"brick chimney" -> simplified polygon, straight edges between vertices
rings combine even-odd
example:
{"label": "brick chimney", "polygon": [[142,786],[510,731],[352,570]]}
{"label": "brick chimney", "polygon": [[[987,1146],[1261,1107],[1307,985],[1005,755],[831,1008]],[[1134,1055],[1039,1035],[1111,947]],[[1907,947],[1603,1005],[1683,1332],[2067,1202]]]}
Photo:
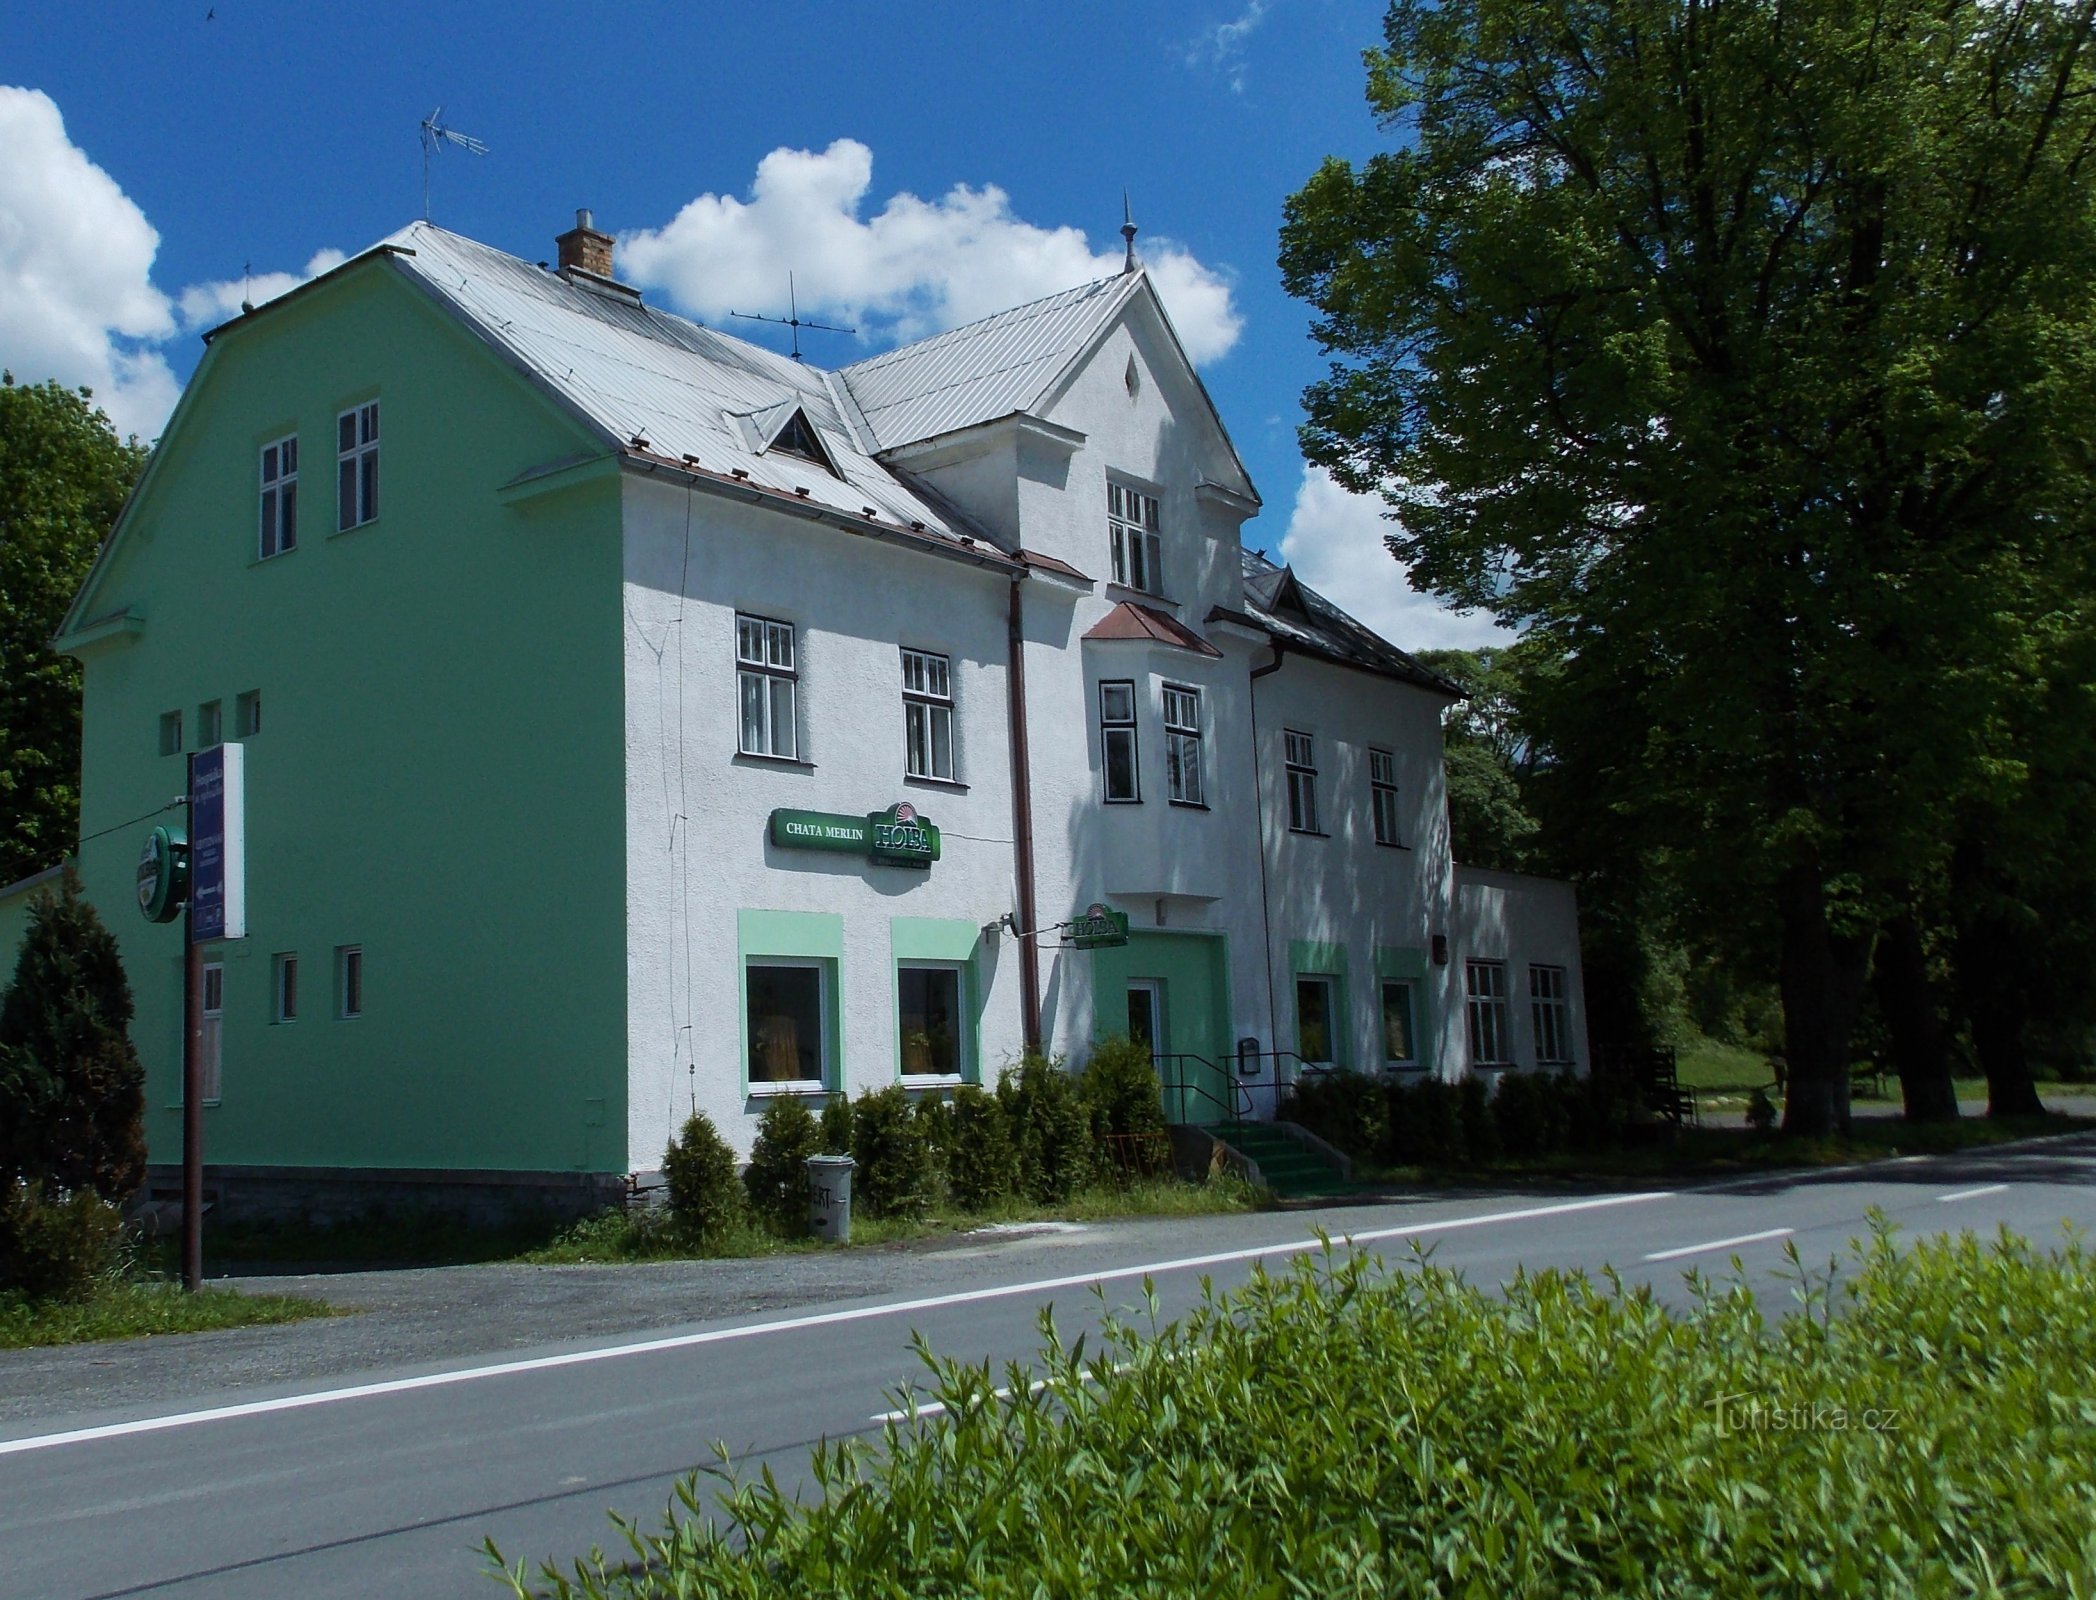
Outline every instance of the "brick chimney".
{"label": "brick chimney", "polygon": [[578,208],[575,228],[556,237],[559,267],[563,272],[574,268],[607,280],[613,276],[613,237],[593,229],[591,211]]}

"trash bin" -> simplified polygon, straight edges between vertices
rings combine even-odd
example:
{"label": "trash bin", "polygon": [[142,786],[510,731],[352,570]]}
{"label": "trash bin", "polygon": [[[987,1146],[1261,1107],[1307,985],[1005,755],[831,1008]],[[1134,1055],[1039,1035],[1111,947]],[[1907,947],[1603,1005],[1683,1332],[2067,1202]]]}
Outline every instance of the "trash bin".
{"label": "trash bin", "polygon": [[855,1164],[850,1156],[819,1155],[809,1157],[806,1164],[810,1201],[810,1227],[813,1236],[826,1242],[846,1243],[850,1236],[851,1210],[851,1185]]}

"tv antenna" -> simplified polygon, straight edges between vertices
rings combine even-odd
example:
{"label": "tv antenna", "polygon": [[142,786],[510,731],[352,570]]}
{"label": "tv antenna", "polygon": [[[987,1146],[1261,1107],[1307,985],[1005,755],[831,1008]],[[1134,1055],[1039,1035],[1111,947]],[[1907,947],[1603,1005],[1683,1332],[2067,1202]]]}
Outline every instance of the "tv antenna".
{"label": "tv antenna", "polygon": [[789,272],[789,317],[783,319],[768,315],[730,312],[731,317],[747,320],[757,320],[788,326],[792,331],[791,359],[799,363],[803,357],[798,341],[799,331],[803,328],[852,334],[858,331],[854,328],[842,327],[799,318],[797,311],[797,296],[793,274]]}
{"label": "tv antenna", "polygon": [[422,179],[423,197],[422,220],[430,221],[430,172],[431,158],[442,144],[449,143],[477,156],[489,154],[489,147],[478,138],[458,131],[444,124],[441,119],[443,107],[439,106],[419,124],[422,153]]}

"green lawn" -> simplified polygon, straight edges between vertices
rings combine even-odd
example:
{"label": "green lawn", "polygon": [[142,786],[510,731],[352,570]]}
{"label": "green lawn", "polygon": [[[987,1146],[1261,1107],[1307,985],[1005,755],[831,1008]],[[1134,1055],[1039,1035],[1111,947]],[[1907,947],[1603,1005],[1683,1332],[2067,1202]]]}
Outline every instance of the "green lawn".
{"label": "green lawn", "polygon": [[333,1308],[320,1301],[298,1296],[245,1294],[227,1288],[208,1288],[191,1296],[172,1283],[130,1281],[104,1286],[87,1300],[34,1303],[14,1294],[0,1294],[0,1348],[44,1346],[284,1323],[335,1314]]}

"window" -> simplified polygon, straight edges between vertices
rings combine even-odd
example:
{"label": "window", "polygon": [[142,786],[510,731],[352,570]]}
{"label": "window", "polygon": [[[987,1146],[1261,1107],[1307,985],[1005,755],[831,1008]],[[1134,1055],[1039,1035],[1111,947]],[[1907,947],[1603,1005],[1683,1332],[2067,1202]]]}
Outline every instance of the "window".
{"label": "window", "polygon": [[1108,491],[1112,576],[1115,583],[1154,594],[1162,594],[1159,501],[1153,496],[1109,482]]}
{"label": "window", "polygon": [[827,1046],[824,995],[827,974],[821,962],[772,959],[750,961],[746,969],[748,1062],[750,1086],[758,1093],[770,1088],[821,1090],[827,1080]]}
{"label": "window", "polygon": [[1369,753],[1370,788],[1375,842],[1380,845],[1397,846],[1401,844],[1398,825],[1398,795],[1394,754],[1387,751],[1371,749]]}
{"label": "window", "polygon": [[1138,776],[1134,685],[1131,680],[1101,682],[1099,689],[1104,799],[1109,802],[1138,802],[1140,798]]}
{"label": "window", "polygon": [[898,1014],[900,1071],[905,1080],[935,1078],[958,1080],[964,1071],[962,1007],[963,975],[959,966],[908,965],[898,969]]}
{"label": "window", "polygon": [[298,439],[294,434],[264,446],[261,451],[260,478],[259,558],[266,559],[294,549],[297,541]]}
{"label": "window", "polygon": [[1384,980],[1381,985],[1382,1020],[1385,1063],[1391,1066],[1405,1066],[1417,1064],[1417,1051],[1414,1013],[1414,986],[1410,981]]}
{"label": "window", "polygon": [[216,700],[199,705],[198,714],[198,749],[207,749],[222,743],[222,703]]}
{"label": "window", "polygon": [[200,1067],[200,1101],[206,1104],[216,1104],[221,1098],[222,1033],[223,1015],[223,965],[214,963],[205,965],[202,972],[203,986],[199,1033]]}
{"label": "window", "polygon": [[1329,976],[1297,976],[1296,983],[1297,1020],[1297,1054],[1306,1065],[1330,1066],[1336,1063],[1337,1011],[1334,980]]}
{"label": "window", "polygon": [[1198,806],[1204,804],[1200,694],[1196,689],[1167,685],[1163,689],[1163,699],[1169,799],[1172,803]]}
{"label": "window", "polygon": [[1501,1066],[1511,1064],[1511,1045],[1508,1014],[1505,965],[1502,961],[1470,960],[1466,962],[1466,987],[1469,1042],[1473,1066]]}
{"label": "window", "polygon": [[1315,792],[1316,772],[1312,735],[1284,729],[1284,752],[1287,786],[1289,828],[1294,832],[1320,833]]}
{"label": "window", "polygon": [[287,1023],[296,1020],[298,1007],[298,957],[292,953],[279,953],[272,958],[272,1020],[278,1023]]}
{"label": "window", "polygon": [[261,731],[262,705],[259,689],[243,693],[236,697],[235,724],[237,736],[243,738],[251,737]]}
{"label": "window", "polygon": [[740,750],[745,754],[797,759],[796,687],[797,679],[794,630],[791,624],[738,613],[736,620],[736,646],[741,714]]}
{"label": "window", "polygon": [[1563,967],[1532,965],[1528,970],[1536,1055],[1538,1065],[1569,1065],[1572,1061],[1570,1021],[1566,992],[1566,975]]}
{"label": "window", "polygon": [[183,750],[183,714],[178,710],[162,713],[159,719],[159,751],[164,756],[181,754]]}
{"label": "window", "polygon": [[338,530],[348,530],[374,520],[378,516],[379,404],[375,400],[341,413],[338,419]]}
{"label": "window", "polygon": [[360,1018],[363,1013],[363,953],[360,946],[342,946],[336,950],[338,1016],[346,1021]]}
{"label": "window", "polygon": [[905,717],[906,769],[908,776],[953,781],[955,777],[952,728],[953,712],[949,658],[944,655],[905,649],[901,653]]}

